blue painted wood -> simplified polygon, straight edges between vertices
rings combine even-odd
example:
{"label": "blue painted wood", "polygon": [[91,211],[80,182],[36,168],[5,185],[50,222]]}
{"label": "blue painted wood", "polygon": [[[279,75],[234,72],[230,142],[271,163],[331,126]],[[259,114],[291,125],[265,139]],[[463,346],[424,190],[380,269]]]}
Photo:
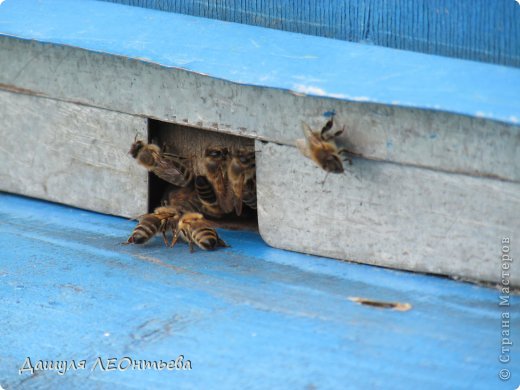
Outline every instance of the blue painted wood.
{"label": "blue painted wood", "polygon": [[515,123],[520,121],[520,73],[519,69],[365,45],[226,22],[97,1],[41,0],[36,3],[30,0],[6,0],[0,7],[0,34],[58,44],[69,45],[95,51],[119,55],[160,64],[164,66],[181,68],[242,84],[284,89],[317,96],[439,110]]}
{"label": "blue painted wood", "polygon": [[513,0],[463,0],[392,0],[384,1],[376,0],[326,1],[260,0],[256,1],[232,0],[225,1],[161,0],[103,0],[118,3],[223,20],[325,37],[378,45],[395,48],[514,66],[520,66],[520,5]]}
{"label": "blue painted wood", "polygon": [[[498,304],[499,291],[436,277],[413,274],[304,255],[269,248],[253,233],[221,231],[223,238],[233,246],[229,249],[191,254],[184,243],[172,249],[165,248],[159,236],[146,246],[121,246],[135,223],[123,219],[0,193],[0,247],[3,251],[0,266],[0,357],[0,385],[6,389],[73,388],[268,388],[346,388],[424,389],[457,388],[486,389],[515,388],[520,378],[519,352],[515,348],[509,365],[499,364],[501,310]],[[124,372],[91,370],[97,359],[124,358],[170,361],[180,354],[191,361],[192,371],[129,370]],[[54,371],[36,371],[37,375],[18,374],[28,356],[34,365],[39,360],[86,360],[86,370],[68,370],[63,376]],[[351,296],[410,303],[413,307],[409,312],[398,312],[362,306],[350,301]],[[519,297],[512,296],[511,333],[515,343],[520,331],[520,313],[515,308]],[[509,368],[514,375],[509,383],[501,383],[496,373],[503,368]]]}

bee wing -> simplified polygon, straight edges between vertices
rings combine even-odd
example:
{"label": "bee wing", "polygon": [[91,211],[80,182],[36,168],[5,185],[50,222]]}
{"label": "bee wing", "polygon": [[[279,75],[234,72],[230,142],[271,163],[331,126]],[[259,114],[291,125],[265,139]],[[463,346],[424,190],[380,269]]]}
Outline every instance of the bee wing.
{"label": "bee wing", "polygon": [[184,162],[186,162],[190,159],[185,157],[177,155],[171,153],[163,152],[161,155],[166,158],[169,158],[178,160]]}
{"label": "bee wing", "polygon": [[302,129],[306,139],[308,139],[312,137],[313,136],[313,132],[311,128],[310,128],[308,124],[302,121],[301,123],[302,125]]}
{"label": "bee wing", "polygon": [[213,179],[215,180],[211,180],[211,184],[212,184],[214,189],[218,204],[221,208],[225,208],[227,203],[226,199],[227,193],[227,189],[226,180],[222,171],[220,171],[218,175]]}
{"label": "bee wing", "polygon": [[307,141],[303,139],[297,139],[296,142],[296,146],[298,149],[305,157],[310,158],[311,158],[309,147]]}
{"label": "bee wing", "polygon": [[244,177],[242,174],[234,186],[234,191],[235,197],[234,201],[235,211],[238,216],[240,216],[242,212],[243,197],[244,183]]}
{"label": "bee wing", "polygon": [[146,214],[142,214],[134,217],[129,218],[129,221],[137,220],[138,222],[142,222],[140,221],[146,216],[151,214],[148,213],[144,213]]}
{"label": "bee wing", "polygon": [[233,186],[232,182],[231,181],[227,175],[226,178],[224,185],[224,192],[219,200],[219,205],[224,212],[224,213],[228,213],[232,211],[234,208],[234,195],[232,186]]}
{"label": "bee wing", "polygon": [[154,173],[162,179],[172,184],[183,187],[187,185],[191,180],[192,176],[186,159],[182,159],[174,155],[163,153],[158,161],[154,171]]}
{"label": "bee wing", "polygon": [[161,220],[162,221],[166,219],[178,216],[178,213],[176,212],[162,211],[158,213],[154,213],[154,216]]}
{"label": "bee wing", "polygon": [[248,205],[249,207],[253,209],[257,209],[256,183],[256,177],[253,177],[245,182],[243,192],[244,190],[243,200],[244,204]]}

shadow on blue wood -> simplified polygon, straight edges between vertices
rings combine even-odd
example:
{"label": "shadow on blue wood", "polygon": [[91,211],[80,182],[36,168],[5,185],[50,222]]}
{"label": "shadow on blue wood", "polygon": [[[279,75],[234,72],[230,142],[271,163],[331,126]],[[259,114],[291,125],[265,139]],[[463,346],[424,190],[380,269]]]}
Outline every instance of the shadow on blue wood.
{"label": "shadow on blue wood", "polygon": [[[499,370],[508,367],[514,375],[502,388],[514,389],[520,380],[517,350],[508,366],[499,363],[501,309],[498,305],[498,291],[441,278],[407,273],[270,249],[253,233],[221,231],[223,238],[233,246],[229,249],[191,254],[185,244],[169,250],[158,236],[147,246],[125,246],[118,244],[125,240],[134,225],[132,221],[0,193],[0,245],[2,252],[0,272],[2,304],[0,308],[0,385],[6,389],[31,388],[217,388],[419,388],[424,389],[455,388],[488,389],[500,387]],[[96,359],[123,358],[170,361],[181,354],[192,363],[192,371],[142,370],[102,371],[99,365],[92,371]],[[35,364],[40,359],[48,360],[87,361],[85,370],[67,370],[63,376],[54,371],[19,372],[27,356]],[[352,296],[411,303],[411,311],[399,312],[362,306],[348,300]],[[520,334],[520,317],[518,311],[511,313],[512,335]]]}
{"label": "shadow on blue wood", "polygon": [[356,42],[369,43],[394,48],[520,67],[520,4],[514,0],[494,0],[491,6],[489,0],[391,0],[382,2],[378,0],[322,1],[266,0],[254,1],[232,0],[225,1],[161,0],[103,0],[106,1],[234,22]]}
{"label": "shadow on blue wood", "polygon": [[[289,90],[302,94],[348,100],[438,110],[498,120],[515,124],[520,122],[520,69],[428,55],[274,30],[98,1],[39,0],[36,4],[31,0],[6,0],[0,7],[0,34],[50,43],[68,45],[98,52],[128,57],[183,69],[236,83]],[[22,73],[26,64],[19,64]],[[6,80],[10,85],[17,80]]]}

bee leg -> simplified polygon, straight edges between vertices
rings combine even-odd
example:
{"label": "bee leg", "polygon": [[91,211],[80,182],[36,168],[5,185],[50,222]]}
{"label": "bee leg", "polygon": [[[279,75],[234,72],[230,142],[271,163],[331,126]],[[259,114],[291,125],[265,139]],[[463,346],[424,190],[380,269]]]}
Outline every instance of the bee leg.
{"label": "bee leg", "polygon": [[338,130],[335,132],[330,132],[331,128],[327,128],[326,130],[326,127],[323,128],[321,134],[321,138],[326,141],[328,141],[336,137],[337,137],[343,133],[345,129],[345,126],[344,126],[339,130]]}
{"label": "bee leg", "polygon": [[190,241],[189,244],[190,253],[193,253],[194,252],[193,243],[194,242]]}
{"label": "bee leg", "polygon": [[173,237],[172,240],[171,245],[170,243],[170,248],[174,248],[173,247],[176,243],[179,237],[179,236],[178,232],[176,232]]}
{"label": "bee leg", "polygon": [[244,185],[244,175],[241,175],[240,179],[239,180],[238,187],[235,194],[234,199],[235,212],[239,217],[242,213],[242,210]]}
{"label": "bee leg", "polygon": [[133,236],[133,235],[129,237],[126,242],[122,242],[121,245],[127,245],[132,244],[134,243]]}
{"label": "bee leg", "polygon": [[351,156],[360,156],[359,154],[355,154],[350,152],[344,148],[338,150],[338,154],[342,156],[343,161],[348,161],[349,165],[352,165],[352,160]]}
{"label": "bee leg", "polygon": [[229,245],[224,241],[222,239],[218,238],[217,246],[220,247],[230,247],[230,245]]}
{"label": "bee leg", "polygon": [[323,127],[321,131],[321,135],[324,136],[333,126],[333,117],[330,118]]}
{"label": "bee leg", "polygon": [[329,174],[329,172],[327,172],[324,179],[321,183],[322,187],[323,187]]}
{"label": "bee leg", "polygon": [[164,230],[162,233],[164,242],[166,247],[170,246],[169,245],[168,240],[166,234],[166,233]]}

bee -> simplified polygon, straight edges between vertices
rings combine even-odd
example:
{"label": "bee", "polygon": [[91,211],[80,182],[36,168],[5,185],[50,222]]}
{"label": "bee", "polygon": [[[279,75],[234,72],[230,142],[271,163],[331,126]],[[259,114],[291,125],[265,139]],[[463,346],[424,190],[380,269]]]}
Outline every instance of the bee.
{"label": "bee", "polygon": [[256,210],[257,208],[256,184],[256,177],[253,177],[253,178],[247,181],[244,188],[243,195],[243,203],[250,207],[251,209]]}
{"label": "bee", "polygon": [[[320,132],[314,132],[306,123],[302,122],[303,130],[306,140],[300,139],[296,141],[296,145],[301,152],[307,157],[311,159],[324,170],[329,173],[342,173],[344,172],[343,159],[339,156],[349,152],[344,149],[339,149],[333,139],[338,136],[344,131],[344,127],[332,133],[333,121],[332,117],[324,126]],[[353,162],[345,155],[344,160],[348,160],[350,165]]]}
{"label": "bee", "polygon": [[171,244],[172,248],[176,243],[179,237],[180,237],[189,244],[191,254],[194,250],[193,246],[194,244],[203,250],[214,250],[220,247],[229,247],[218,235],[215,229],[211,227],[211,224],[199,213],[187,213],[182,216],[178,222],[177,229]]}
{"label": "bee", "polygon": [[156,144],[148,144],[143,141],[136,139],[130,149],[129,154],[134,158],[149,171],[153,172],[158,177],[170,183],[180,187],[186,187],[193,181],[193,175],[189,165],[189,160],[164,152]]}
{"label": "bee", "polygon": [[150,240],[155,235],[160,232],[162,233],[164,242],[167,247],[169,244],[165,233],[170,230],[175,237],[178,222],[182,214],[174,207],[165,206],[156,208],[153,213],[146,214],[138,218],[138,224],[135,228],[125,244],[143,244]]}
{"label": "bee", "polygon": [[222,214],[229,213],[232,209],[232,205],[229,205],[227,193],[227,168],[229,161],[229,152],[227,148],[214,147],[210,147],[205,150],[204,155],[197,165],[199,171],[197,176],[201,176],[206,178],[209,185],[203,179],[198,179],[198,186],[196,182],[195,187],[200,199],[204,204],[208,205],[213,203],[211,198],[210,189],[211,188]]}
{"label": "bee", "polygon": [[232,157],[230,162],[228,165],[227,175],[230,185],[234,208],[237,215],[241,216],[242,210],[242,206],[244,202],[244,198],[248,201],[245,203],[256,210],[256,180],[255,176],[256,172],[255,151],[250,151],[243,149],[238,149],[232,153]]}
{"label": "bee", "polygon": [[168,206],[173,207],[180,213],[193,212],[197,212],[201,210],[201,203],[198,197],[198,195],[194,188],[191,185],[187,187],[175,188],[171,188],[165,192],[161,204],[164,206]]}
{"label": "bee", "polygon": [[201,210],[203,213],[213,217],[220,218],[224,214],[222,209],[219,204],[216,194],[213,187],[209,181],[206,176],[195,176],[195,188],[199,199],[201,203]]}

